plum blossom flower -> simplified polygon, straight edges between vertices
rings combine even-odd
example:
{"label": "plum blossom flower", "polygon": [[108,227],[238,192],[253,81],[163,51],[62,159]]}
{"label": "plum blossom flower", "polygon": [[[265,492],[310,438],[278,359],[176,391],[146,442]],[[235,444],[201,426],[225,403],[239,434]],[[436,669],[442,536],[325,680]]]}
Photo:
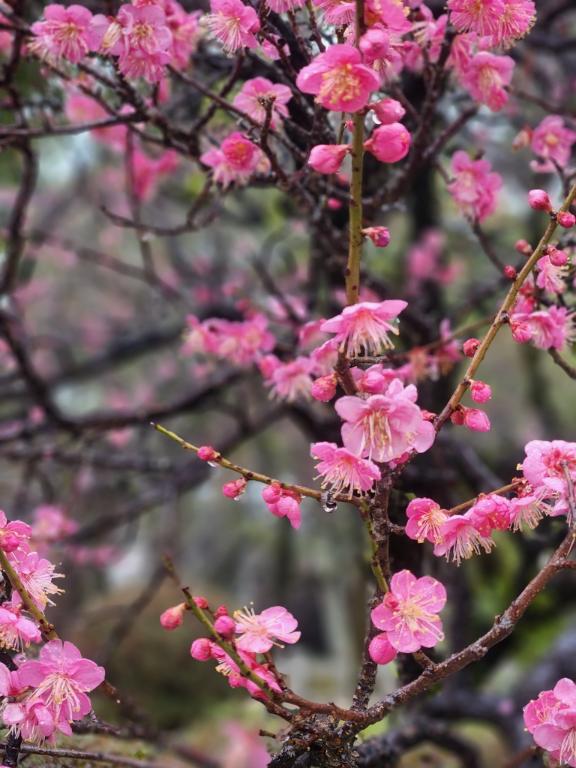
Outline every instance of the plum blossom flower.
{"label": "plum blossom flower", "polygon": [[546,491],[531,491],[527,490],[522,494],[510,499],[509,508],[509,525],[512,530],[517,531],[525,528],[532,529],[536,527],[544,515],[550,512],[550,508],[544,501]]}
{"label": "plum blossom flower", "polygon": [[27,660],[18,668],[18,676],[22,685],[34,688],[28,701],[30,705],[39,704],[45,706],[49,709],[58,728],[64,732],[71,734],[69,722],[80,719],[91,710],[90,699],[86,694],[96,688],[103,682],[105,675],[104,669],[89,659],[83,658],[79,650],[72,643],[54,639],[43,646],[37,660]]}
{"label": "plum blossom flower", "polygon": [[339,447],[334,443],[324,442],[311,444],[311,453],[312,457],[320,460],[316,467],[322,479],[322,487],[329,486],[334,494],[342,493],[365,492],[371,489],[376,481],[381,478],[381,473],[378,467],[371,461],[362,458],[345,448]]}
{"label": "plum blossom flower", "polygon": [[355,112],[363,108],[368,102],[371,93],[379,88],[380,82],[378,75],[369,67],[363,63],[361,53],[354,46],[347,44],[337,44],[329,47],[327,51],[316,56],[313,61],[299,72],[296,83],[298,88],[305,93],[315,94],[317,102],[327,109],[342,112]]}
{"label": "plum blossom flower", "polygon": [[345,353],[351,357],[361,355],[374,355],[393,347],[389,334],[397,334],[398,330],[393,322],[406,307],[408,302],[400,300],[389,300],[381,302],[362,302],[345,307],[342,313],[324,322],[320,328],[324,332],[336,334],[335,341],[344,345]]}
{"label": "plum blossom flower", "polygon": [[246,366],[252,364],[264,354],[272,349],[275,343],[274,336],[268,331],[268,322],[265,316],[261,314],[256,314],[246,320],[240,321],[230,321],[217,318],[210,318],[201,323],[194,315],[188,315],[187,320],[190,334],[184,345],[185,352],[198,352],[229,361],[238,366]]}
{"label": "plum blossom flower", "polygon": [[299,529],[301,524],[301,496],[297,492],[290,489],[284,488],[278,482],[274,482],[262,490],[262,497],[271,513],[278,517],[286,517],[294,529]]}
{"label": "plum blossom flower", "polygon": [[32,620],[21,615],[21,601],[17,595],[13,595],[10,602],[5,602],[0,605],[0,645],[2,648],[20,651],[31,643],[39,643],[41,640],[41,634],[37,625]]}
{"label": "plum blossom flower", "polygon": [[566,126],[563,118],[558,115],[547,115],[532,132],[531,145],[532,150],[539,159],[537,163],[532,163],[532,169],[539,172],[555,172],[555,163],[564,169],[570,161],[572,147],[576,141],[576,132]]}
{"label": "plum blossom flower", "polygon": [[574,313],[569,312],[568,308],[552,305],[546,309],[532,312],[513,312],[510,319],[510,323],[513,339],[519,343],[531,342],[540,349],[556,349],[561,350],[567,342],[571,342],[576,336],[574,321]]}
{"label": "plum blossom flower", "polygon": [[467,513],[463,515],[450,515],[440,527],[436,544],[434,548],[434,554],[438,556],[445,555],[447,560],[452,559],[458,566],[461,561],[483,551],[489,553],[495,543],[488,537],[480,533],[472,517]]}
{"label": "plum blossom flower", "polygon": [[497,195],[502,185],[501,175],[492,171],[489,163],[486,159],[472,160],[465,151],[457,151],[452,158],[452,172],[454,177],[448,187],[450,194],[462,212],[473,219],[481,222],[495,210],[497,202]]}
{"label": "plum blossom flower", "polygon": [[225,188],[233,182],[240,185],[246,184],[255,172],[266,173],[269,169],[269,162],[260,148],[240,132],[236,131],[230,134],[222,143],[219,149],[213,148],[202,154],[199,160],[213,170],[214,180]]}
{"label": "plum blossom flower", "polygon": [[390,82],[401,72],[404,63],[402,53],[400,38],[380,25],[372,26],[361,38],[359,46],[364,58],[364,62],[377,72],[384,83]]}
{"label": "plum blossom flower", "polygon": [[43,20],[34,23],[31,28],[34,38],[28,47],[32,51],[39,56],[45,58],[63,58],[73,63],[78,63],[92,48],[90,43],[89,28],[93,17],[91,12],[83,6],[74,4],[67,7],[57,4],[49,4],[44,10]]}
{"label": "plum blossom flower", "polygon": [[565,292],[567,286],[566,279],[568,276],[568,270],[567,266],[555,266],[549,256],[546,255],[539,259],[536,265],[538,272],[536,279],[536,285],[543,290],[552,293],[559,294]]}
{"label": "plum blossom flower", "polygon": [[499,56],[485,51],[481,51],[475,55],[460,76],[462,84],[469,92],[473,99],[482,104],[487,105],[493,112],[500,111],[508,101],[508,94],[506,87],[510,85],[515,65],[514,60],[508,56]]}
{"label": "plum blossom flower", "polygon": [[354,21],[355,13],[355,4],[353,0],[313,0],[315,6],[319,8],[322,12],[324,21],[328,24],[338,26],[348,25]]}
{"label": "plum blossom flower", "polygon": [[282,647],[282,643],[294,644],[300,639],[301,633],[296,630],[298,623],[294,616],[281,606],[274,606],[257,614],[251,609],[246,609],[233,612],[236,623],[236,632],[239,636],[236,641],[236,647],[241,650],[252,653],[266,653],[275,645]]}
{"label": "plum blossom flower", "polygon": [[336,401],[335,408],[338,414],[345,422],[342,427],[342,438],[345,447],[358,455],[377,462],[390,462],[399,458],[409,451],[426,452],[434,442],[435,433],[432,424],[425,420],[421,410],[415,403],[417,395],[416,388],[412,385],[404,387],[401,381],[397,379],[392,381],[385,393],[371,396],[366,399],[354,396],[345,396]]}
{"label": "plum blossom flower", "polygon": [[30,539],[32,532],[31,526],[19,520],[8,522],[7,518],[4,512],[0,510],[0,547],[4,552],[9,553],[21,547],[25,546],[27,541]]}
{"label": "plum blossom flower", "polygon": [[492,35],[491,43],[496,46],[501,47],[507,47],[513,42],[525,36],[530,30],[533,25],[536,18],[536,10],[534,0],[506,0],[503,11],[498,20],[496,31]]}
{"label": "plum blossom flower", "polygon": [[287,85],[275,84],[263,77],[255,77],[244,82],[241,89],[234,98],[233,105],[249,115],[254,120],[263,124],[267,115],[267,110],[262,102],[268,100],[272,102],[272,117],[270,125],[273,129],[276,125],[278,118],[286,117],[288,113],[286,105],[292,98],[292,91]]}
{"label": "plum blossom flower", "polygon": [[576,767],[576,685],[570,678],[563,678],[558,681],[553,689],[541,692],[536,700],[531,701],[524,707],[524,721],[527,729],[532,735],[536,744],[551,754],[552,758],[565,765]]}
{"label": "plum blossom flower", "polygon": [[554,516],[569,513],[568,497],[570,492],[568,476],[573,484],[576,480],[576,444],[560,440],[550,442],[534,440],[527,443],[525,447],[526,457],[522,464],[522,473],[539,499],[548,498],[554,505],[546,507],[546,512]]}
{"label": "plum blossom flower", "polygon": [[506,0],[448,0],[447,6],[450,13],[450,20],[459,32],[473,32],[480,36],[491,35],[497,32],[502,15],[505,9]]}
{"label": "plum blossom flower", "polygon": [[406,536],[421,543],[427,540],[434,543],[440,542],[440,531],[443,524],[449,517],[444,509],[443,511],[436,502],[427,498],[417,498],[410,501],[406,509],[407,521],[405,528]]}
{"label": "plum blossom flower", "polygon": [[8,555],[11,564],[17,571],[24,586],[37,606],[43,610],[47,604],[53,604],[49,596],[63,592],[53,582],[53,578],[61,578],[63,574],[55,573],[55,566],[48,560],[42,557],[36,552],[28,552],[18,549]]}
{"label": "plum blossom flower", "polygon": [[374,608],[371,614],[372,621],[377,628],[386,632],[389,644],[399,652],[409,653],[417,651],[422,647],[431,648],[444,638],[441,621],[437,614],[443,609],[447,599],[445,587],[434,578],[427,576],[418,579],[407,569],[393,575],[390,584],[390,590],[379,605]]}
{"label": "plum blossom flower", "polygon": [[271,388],[272,394],[278,399],[290,402],[300,399],[310,399],[313,381],[311,376],[316,365],[309,357],[299,356],[295,360],[284,363],[278,361],[273,365],[269,375],[265,376],[266,382]]}
{"label": "plum blossom flower", "polygon": [[217,38],[222,44],[225,52],[231,54],[243,47],[254,48],[258,45],[255,35],[260,31],[260,23],[256,11],[239,0],[211,0],[210,4],[211,12],[204,20],[213,36]]}

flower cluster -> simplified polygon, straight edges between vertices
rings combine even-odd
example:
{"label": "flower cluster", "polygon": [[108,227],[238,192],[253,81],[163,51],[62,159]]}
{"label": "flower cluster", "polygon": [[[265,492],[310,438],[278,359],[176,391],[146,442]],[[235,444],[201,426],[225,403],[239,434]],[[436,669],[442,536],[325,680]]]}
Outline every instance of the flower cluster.
{"label": "flower cluster", "polygon": [[21,653],[15,657],[15,669],[10,669],[0,662],[0,693],[5,699],[0,712],[1,719],[10,731],[27,739],[38,740],[51,739],[59,732],[70,735],[72,722],[82,718],[91,711],[91,704],[87,693],[99,686],[104,681],[104,669],[88,659],[82,658],[80,651],[71,643],[53,639],[41,648],[37,659],[29,659],[20,652],[43,641],[36,614],[27,610],[30,600],[38,611],[44,611],[52,596],[61,591],[53,582],[60,574],[55,573],[55,566],[31,547],[38,543],[58,540],[58,530],[47,532],[45,527],[49,520],[61,523],[61,530],[70,530],[58,508],[42,507],[37,510],[34,528],[21,521],[8,521],[4,513],[0,511],[0,547],[23,585],[22,594],[14,588],[10,598],[0,603],[0,645],[5,651]]}
{"label": "flower cluster", "polygon": [[[251,609],[237,610],[231,616],[225,606],[220,606],[213,612],[204,597],[194,597],[196,605],[213,625],[213,637],[194,640],[190,649],[191,656],[198,661],[216,660],[216,670],[226,678],[232,688],[245,688],[252,697],[259,699],[266,699],[270,690],[280,692],[280,683],[270,665],[268,658],[260,658],[264,654],[268,655],[272,648],[297,643],[301,634],[297,629],[297,620],[283,606],[274,606],[257,614]],[[170,630],[181,624],[181,610],[178,619],[173,625],[168,619],[168,610],[161,617],[162,626]],[[180,606],[175,606],[171,611],[176,611]]]}

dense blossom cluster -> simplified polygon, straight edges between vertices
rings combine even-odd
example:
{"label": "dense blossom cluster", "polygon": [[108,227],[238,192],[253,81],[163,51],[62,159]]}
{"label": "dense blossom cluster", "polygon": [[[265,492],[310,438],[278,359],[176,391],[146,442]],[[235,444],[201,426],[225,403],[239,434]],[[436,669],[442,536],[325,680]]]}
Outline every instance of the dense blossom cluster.
{"label": "dense blossom cluster", "polygon": [[43,613],[53,596],[62,591],[53,581],[62,575],[56,573],[54,565],[33,548],[36,541],[45,543],[59,539],[59,531],[47,521],[60,522],[61,528],[66,528],[66,521],[59,508],[41,507],[37,511],[34,527],[20,521],[8,521],[4,513],[0,511],[0,547],[23,586],[22,594],[13,588],[11,597],[0,604],[0,645],[6,652],[16,653],[13,670],[0,662],[0,695],[5,698],[0,713],[3,722],[10,731],[29,740],[40,741],[54,738],[57,733],[71,735],[71,724],[91,712],[91,703],[87,694],[99,686],[104,680],[104,669],[88,659],[83,658],[79,650],[71,643],[54,638],[41,647],[37,658],[28,658],[24,653],[33,644],[42,643],[42,631],[32,607]]}

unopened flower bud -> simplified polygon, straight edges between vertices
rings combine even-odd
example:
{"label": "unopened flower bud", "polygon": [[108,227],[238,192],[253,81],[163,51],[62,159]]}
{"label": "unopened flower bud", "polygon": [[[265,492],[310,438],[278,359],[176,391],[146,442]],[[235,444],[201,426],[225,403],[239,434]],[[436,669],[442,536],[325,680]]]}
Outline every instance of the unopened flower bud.
{"label": "unopened flower bud", "polygon": [[323,174],[332,174],[338,171],[345,157],[350,151],[349,145],[315,145],[312,149],[307,163],[316,171]]}
{"label": "unopened flower bud", "polygon": [[534,189],[529,191],[528,196],[528,201],[531,209],[549,212],[552,210],[552,206],[550,198],[546,191],[539,189]]}
{"label": "unopened flower bud", "polygon": [[216,608],[216,609],[214,613],[216,619],[217,618],[229,615],[228,609],[225,605],[221,605]]}
{"label": "unopened flower bud", "polygon": [[531,245],[524,239],[518,239],[515,244],[515,250],[519,253],[527,256],[531,254],[533,249]]}
{"label": "unopened flower bud", "polygon": [[212,642],[207,638],[200,638],[192,642],[190,649],[190,655],[196,660],[201,661],[205,661],[211,658],[212,654]]}
{"label": "unopened flower bud", "polygon": [[510,265],[506,265],[504,268],[503,272],[505,277],[511,280],[515,280],[517,276],[517,271],[514,266]]}
{"label": "unopened flower bud", "polygon": [[372,660],[377,664],[381,665],[388,664],[396,658],[397,654],[396,650],[389,641],[386,633],[382,633],[375,636],[371,641],[369,645],[369,653]]}
{"label": "unopened flower bud", "polygon": [[236,624],[234,620],[229,616],[225,615],[217,618],[214,623],[214,628],[218,634],[226,638],[231,636],[235,633]]}
{"label": "unopened flower bud", "polygon": [[484,403],[490,400],[492,396],[492,391],[490,386],[485,382],[478,380],[473,380],[470,386],[470,393],[473,400],[478,403]]}
{"label": "unopened flower bud", "polygon": [[556,216],[557,223],[562,227],[568,229],[572,228],[576,223],[576,216],[568,211],[559,211]]}
{"label": "unopened flower bud", "polygon": [[225,483],[222,487],[222,491],[223,495],[230,499],[237,500],[244,492],[246,488],[247,482],[244,478],[243,478]]}
{"label": "unopened flower bud", "polygon": [[552,265],[556,267],[560,267],[564,266],[568,263],[569,259],[568,254],[564,251],[553,246],[548,246],[547,250],[547,254],[550,261]]}
{"label": "unopened flower bud", "polygon": [[457,426],[461,426],[464,422],[464,418],[463,411],[462,407],[458,407],[451,413],[450,418],[451,423]]}
{"label": "unopened flower bud", "polygon": [[462,349],[465,356],[472,358],[476,353],[480,345],[480,341],[476,338],[470,338],[464,341]]}
{"label": "unopened flower bud", "polygon": [[336,394],[336,374],[328,374],[328,375],[320,377],[313,382],[311,389],[311,393],[313,398],[321,402],[329,402]]}
{"label": "unopened flower bud", "polygon": [[327,201],[327,207],[331,210],[338,210],[342,208],[342,201],[341,201],[336,198],[329,198]]}
{"label": "unopened flower bud", "polygon": [[478,409],[470,408],[465,408],[463,416],[464,416],[463,421],[464,425],[469,429],[473,431],[486,432],[490,431],[491,427],[490,420],[485,412]]}
{"label": "unopened flower bud", "polygon": [[202,596],[194,596],[193,599],[194,602],[197,607],[204,610],[208,608],[209,606],[208,600]]}
{"label": "unopened flower bud", "polygon": [[375,246],[380,248],[384,248],[388,246],[390,242],[390,233],[387,227],[381,226],[369,227],[362,229],[362,234],[370,238],[370,239]]}
{"label": "unopened flower bud", "polygon": [[218,455],[217,451],[211,446],[200,446],[198,449],[197,454],[200,459],[207,462],[214,462]]}
{"label": "unopened flower bud", "polygon": [[186,603],[182,603],[169,608],[160,615],[160,623],[163,628],[167,630],[173,630],[182,625],[183,621],[183,616],[186,610]]}
{"label": "unopened flower bud", "polygon": [[404,116],[406,111],[400,102],[394,99],[389,98],[385,98],[376,102],[369,104],[369,108],[374,111],[376,117],[381,124],[389,124],[399,122]]}

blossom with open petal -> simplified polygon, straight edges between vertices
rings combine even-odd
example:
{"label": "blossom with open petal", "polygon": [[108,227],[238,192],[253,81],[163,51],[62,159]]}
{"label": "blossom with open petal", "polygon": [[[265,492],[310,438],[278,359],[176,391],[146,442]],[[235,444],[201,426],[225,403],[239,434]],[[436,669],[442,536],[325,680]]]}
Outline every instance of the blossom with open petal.
{"label": "blossom with open petal", "polygon": [[241,650],[253,653],[266,653],[275,645],[280,645],[284,643],[293,644],[300,640],[301,633],[296,630],[298,624],[296,619],[283,606],[274,606],[263,611],[259,614],[255,614],[253,610],[234,611],[234,617],[236,624],[236,632],[239,636],[236,642],[236,647]]}
{"label": "blossom with open petal", "polygon": [[434,646],[444,638],[441,620],[437,615],[444,607],[447,597],[445,588],[440,582],[429,576],[418,578],[408,570],[404,570],[391,577],[390,590],[379,605],[374,608],[371,614],[372,620],[377,628],[387,633],[388,642],[399,652],[414,652],[423,647],[429,648]]}
{"label": "blossom with open petal", "polygon": [[333,493],[351,493],[355,491],[365,492],[371,489],[376,481],[381,478],[381,473],[378,467],[371,461],[361,458],[347,449],[330,442],[318,442],[311,445],[311,455],[315,458],[320,460],[316,467],[322,479],[322,486],[329,486]]}
{"label": "blossom with open petal", "polygon": [[394,322],[398,316],[407,306],[407,302],[400,300],[387,300],[380,302],[361,302],[345,307],[341,313],[325,321],[320,328],[324,332],[336,334],[335,340],[344,345],[344,351],[348,356],[353,357],[361,354],[366,355],[377,355],[384,349],[392,348],[393,344],[390,338],[390,334],[397,334],[398,330]]}

